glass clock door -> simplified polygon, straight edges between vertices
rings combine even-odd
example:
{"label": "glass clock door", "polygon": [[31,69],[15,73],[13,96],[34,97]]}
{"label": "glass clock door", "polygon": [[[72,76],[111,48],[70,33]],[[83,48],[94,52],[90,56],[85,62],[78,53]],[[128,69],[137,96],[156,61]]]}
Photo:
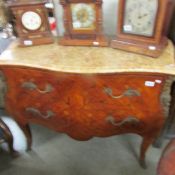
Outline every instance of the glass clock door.
{"label": "glass clock door", "polygon": [[154,34],[154,30],[156,23],[156,18],[158,10],[158,0],[126,0],[125,3],[124,17],[123,26],[123,32],[125,33],[139,35],[150,37],[152,37]]}
{"label": "glass clock door", "polygon": [[96,14],[95,9],[95,5],[90,3],[72,3],[71,6],[72,23],[73,29],[76,30],[94,30],[95,28]]}

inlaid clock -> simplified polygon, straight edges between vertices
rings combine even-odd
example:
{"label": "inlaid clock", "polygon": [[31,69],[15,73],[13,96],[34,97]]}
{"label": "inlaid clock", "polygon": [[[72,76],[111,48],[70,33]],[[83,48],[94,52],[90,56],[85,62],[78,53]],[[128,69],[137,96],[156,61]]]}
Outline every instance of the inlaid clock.
{"label": "inlaid clock", "polygon": [[48,1],[34,0],[11,0],[13,1],[8,1],[8,5],[12,11],[13,14],[15,18],[15,26],[19,39],[19,45],[22,46],[29,46],[43,44],[48,44],[53,42],[53,38],[51,33],[49,24],[48,20],[47,11],[45,7],[45,3]]}
{"label": "inlaid clock", "polygon": [[65,30],[64,37],[58,42],[63,45],[72,45],[79,46],[77,45],[84,46],[106,46],[108,45],[108,41],[104,35],[103,36],[102,25],[102,0],[60,0],[61,5],[62,4],[64,11],[64,24]]}
{"label": "inlaid clock", "polygon": [[118,24],[117,31],[117,38],[111,41],[111,47],[120,49],[137,53],[142,54],[153,57],[158,57],[166,46],[168,42],[166,35],[166,31],[170,18],[173,4],[172,0],[120,0],[119,3]]}

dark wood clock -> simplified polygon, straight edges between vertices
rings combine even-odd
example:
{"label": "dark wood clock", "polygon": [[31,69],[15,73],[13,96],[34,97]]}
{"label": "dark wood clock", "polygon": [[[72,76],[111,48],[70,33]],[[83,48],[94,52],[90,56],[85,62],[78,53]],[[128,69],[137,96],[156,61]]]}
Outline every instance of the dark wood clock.
{"label": "dark wood clock", "polygon": [[59,0],[62,5],[64,9],[64,24],[65,30],[64,37],[60,39],[59,43],[62,45],[89,46],[106,46],[108,45],[108,41],[103,34],[102,27],[102,0]]}
{"label": "dark wood clock", "polygon": [[168,42],[166,35],[166,31],[171,15],[173,4],[172,0],[120,0],[119,3],[118,21],[117,34],[117,38],[111,41],[111,47],[120,49],[137,53],[153,57],[158,57],[166,46]]}
{"label": "dark wood clock", "polygon": [[169,37],[173,42],[175,45],[175,8],[174,6],[173,14],[170,27],[168,32],[169,34],[168,35]]}
{"label": "dark wood clock", "polygon": [[13,14],[15,18],[15,26],[19,39],[19,45],[22,46],[28,46],[44,44],[48,44],[53,42],[53,38],[51,33],[49,24],[48,20],[47,11],[45,7],[45,3],[48,1],[34,0],[11,0],[13,1],[8,1],[8,5],[12,11]]}

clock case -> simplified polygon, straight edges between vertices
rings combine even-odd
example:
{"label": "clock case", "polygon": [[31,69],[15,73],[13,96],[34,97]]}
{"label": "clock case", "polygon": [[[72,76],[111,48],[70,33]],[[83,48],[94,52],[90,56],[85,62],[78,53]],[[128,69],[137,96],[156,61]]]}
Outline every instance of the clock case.
{"label": "clock case", "polygon": [[123,50],[132,52],[148,56],[153,57],[155,58],[160,56],[163,50],[167,45],[168,44],[168,40],[166,36],[167,34],[168,27],[170,22],[170,18],[171,16],[174,3],[170,0],[158,0],[158,9],[156,17],[154,29],[154,33],[152,37],[148,37],[139,35],[133,34],[124,33],[123,30],[124,19],[125,11],[125,6],[126,0],[120,0],[119,3],[118,22],[117,31],[117,35],[116,39],[113,39],[110,44],[112,48],[117,48]]}
{"label": "clock case", "polygon": [[[45,6],[45,3],[47,3],[47,1],[39,1],[29,0],[31,1],[25,0],[11,0],[13,1],[8,1],[7,5],[9,6],[14,16],[15,28],[17,34],[19,38],[19,46],[23,47],[36,45],[47,44],[53,43],[54,41],[53,37],[51,33],[49,24],[47,10]],[[22,16],[26,11],[31,11],[37,13],[41,18],[41,26],[36,30],[30,30],[24,27],[22,23]]]}
{"label": "clock case", "polygon": [[[102,18],[102,0],[60,0],[60,4],[63,6],[64,12],[64,22],[65,32],[63,37],[59,40],[59,44],[63,45],[74,46],[108,46],[108,39],[103,35]],[[72,26],[73,20],[72,22],[71,8],[71,4],[73,3],[93,3],[95,4],[96,16],[95,29],[89,30],[82,29],[78,30],[79,29],[73,29],[73,24]]]}

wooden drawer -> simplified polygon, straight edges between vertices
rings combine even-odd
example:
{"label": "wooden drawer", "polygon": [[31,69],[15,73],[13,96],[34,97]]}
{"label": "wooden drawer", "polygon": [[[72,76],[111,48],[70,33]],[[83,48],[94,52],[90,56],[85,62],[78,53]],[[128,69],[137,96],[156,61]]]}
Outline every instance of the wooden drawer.
{"label": "wooden drawer", "polygon": [[[17,103],[18,103],[19,106],[24,104],[28,104],[30,106],[35,104],[37,105],[41,105],[47,103],[53,103],[53,101],[67,103],[67,94],[69,94],[72,88],[72,83],[73,83],[69,78],[69,77],[64,78],[64,76],[54,75],[56,74],[45,72],[46,71],[31,70],[19,69],[15,69],[7,71],[8,79],[7,78],[9,90],[8,93],[8,98],[13,101]],[[15,78],[15,81],[12,79]]]}
{"label": "wooden drawer", "polygon": [[[156,106],[159,104],[159,99],[162,86],[163,86],[164,80],[161,76],[148,76],[138,75],[122,74],[100,75],[90,75],[68,74],[49,72],[38,70],[27,70],[17,68],[19,69],[12,69],[6,70],[6,74],[9,80],[8,83],[9,88],[8,97],[10,100],[14,101],[20,105],[26,105],[31,106],[36,105],[39,107],[50,103],[53,104],[57,103],[64,106],[68,106],[76,110],[81,109],[89,110],[106,109],[115,109],[124,110],[129,109],[134,111],[138,108],[146,112],[157,110]],[[15,77],[15,81],[13,80]]]}
{"label": "wooden drawer", "polygon": [[128,100],[134,101],[135,100],[144,99],[142,100],[146,101],[151,98],[155,98],[160,95],[160,92],[165,79],[161,78],[163,77],[155,76],[133,75],[118,74],[114,75],[98,76],[94,77],[95,81],[97,82],[93,83],[96,85],[90,89],[88,89],[88,92],[94,96],[89,96],[89,99],[93,102],[100,102],[112,104],[118,101],[122,100],[125,102]]}
{"label": "wooden drawer", "polygon": [[55,104],[46,104],[29,106],[27,105],[21,106],[17,106],[16,111],[18,111],[18,116],[22,116],[24,120],[34,123],[42,124],[52,128],[60,132],[63,132],[68,134],[72,137],[78,140],[87,140],[94,136],[98,136],[103,137],[123,133],[135,133],[142,134],[149,130],[156,121],[156,125],[159,121],[158,120],[162,114],[162,110],[158,107],[156,112],[150,114],[138,109],[136,110],[125,110],[121,108],[116,108],[115,110],[107,109],[103,110],[97,109],[97,110],[75,109],[68,106],[64,106],[59,104],[53,103]]}
{"label": "wooden drawer", "polygon": [[7,72],[8,77],[14,77],[17,81],[9,81],[9,88],[14,89],[9,96],[18,102],[21,101],[24,103],[31,101],[35,102],[41,102],[45,101],[50,102],[56,101],[61,103],[65,103],[74,106],[75,109],[83,107],[89,109],[95,109],[99,108],[103,109],[106,105],[108,109],[109,108],[114,108],[122,106],[123,108],[133,105],[137,107],[148,105],[148,108],[155,106],[159,103],[159,97],[163,83],[163,78],[159,76],[149,76],[124,74],[106,75],[82,75],[55,73],[54,72],[50,73],[42,71],[34,70],[16,69]]}
{"label": "wooden drawer", "polygon": [[23,120],[25,120],[32,123],[36,123],[44,125],[52,128],[60,132],[63,132],[68,134],[72,137],[78,140],[87,140],[94,136],[103,137],[113,135],[117,133],[126,133],[130,132],[135,133],[144,133],[147,128],[154,119],[149,116],[147,116],[148,121],[143,113],[139,114],[129,113],[121,110],[121,111],[115,110],[117,111],[105,110],[107,111],[101,110],[90,110],[92,111],[84,110],[76,110],[68,108],[61,109],[56,105],[47,105],[47,107],[45,106],[40,107],[32,106],[31,107],[27,106],[22,108],[17,107],[16,111],[18,111],[18,116],[23,116]]}

